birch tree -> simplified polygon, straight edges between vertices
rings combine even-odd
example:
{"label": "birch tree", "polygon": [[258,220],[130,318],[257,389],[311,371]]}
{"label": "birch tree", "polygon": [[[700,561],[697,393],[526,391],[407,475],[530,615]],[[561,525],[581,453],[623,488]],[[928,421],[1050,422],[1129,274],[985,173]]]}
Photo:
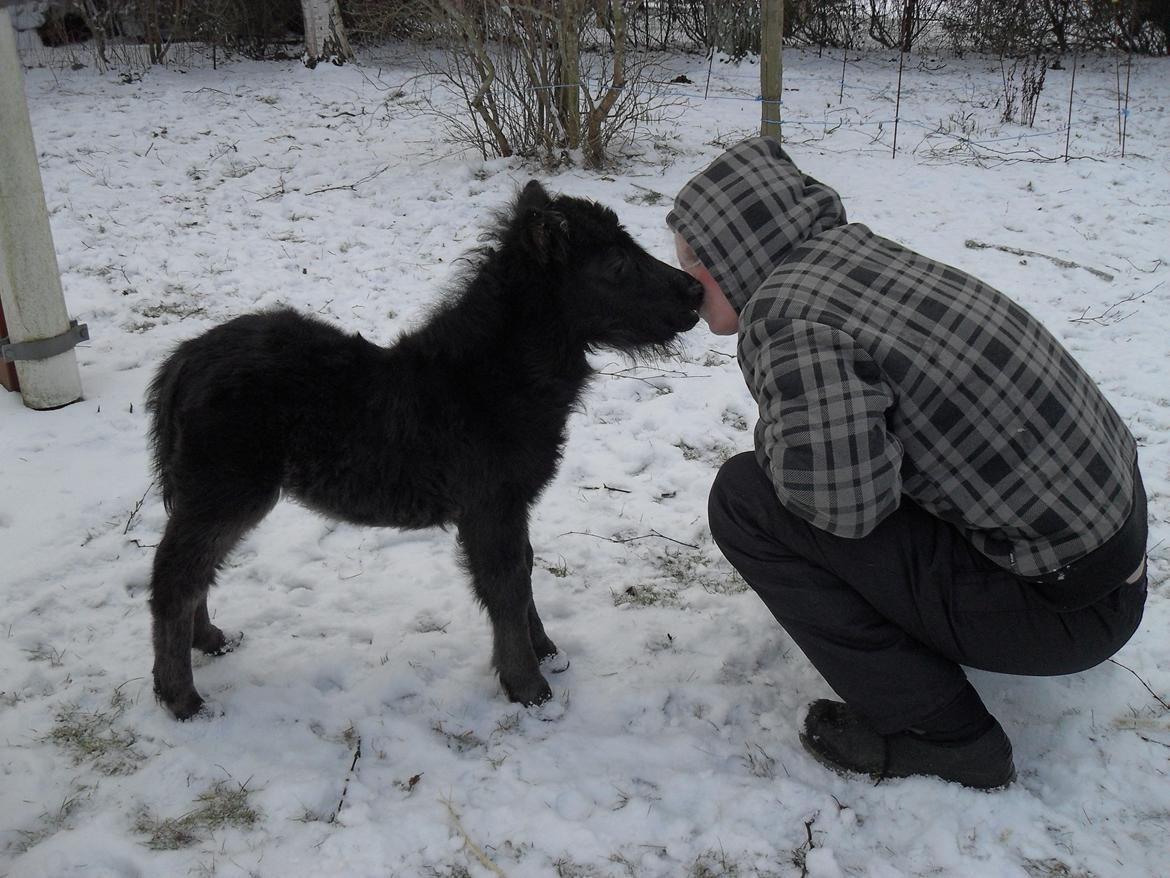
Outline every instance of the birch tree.
{"label": "birch tree", "polygon": [[321,61],[328,61],[338,66],[353,58],[337,0],[301,0],[301,4],[304,21],[305,52],[302,59],[306,66],[312,69]]}

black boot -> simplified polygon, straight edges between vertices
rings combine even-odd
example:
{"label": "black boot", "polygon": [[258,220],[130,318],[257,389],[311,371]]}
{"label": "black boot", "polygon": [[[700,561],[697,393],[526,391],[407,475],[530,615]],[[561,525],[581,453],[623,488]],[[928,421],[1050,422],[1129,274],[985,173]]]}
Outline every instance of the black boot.
{"label": "black boot", "polygon": [[801,742],[814,758],[834,771],[864,773],[879,779],[923,775],[936,777],[977,789],[991,790],[1008,786],[1015,778],[1011,744],[998,722],[972,740],[943,743],[927,740],[911,732],[901,732],[886,736],[873,731],[857,713],[843,703],[827,700],[817,700],[811,704],[800,735]]}

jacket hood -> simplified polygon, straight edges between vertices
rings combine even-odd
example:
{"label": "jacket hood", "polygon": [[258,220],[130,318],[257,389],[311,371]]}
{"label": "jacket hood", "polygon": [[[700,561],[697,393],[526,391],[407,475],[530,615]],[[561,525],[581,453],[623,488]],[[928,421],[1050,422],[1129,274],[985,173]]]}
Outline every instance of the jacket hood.
{"label": "jacket hood", "polygon": [[775,138],[755,137],[743,141],[726,151],[683,187],[666,219],[669,227],[683,237],[720,286],[736,311],[740,313],[757,289],[797,245],[826,230],[847,223],[845,211],[837,192],[803,173],[792,163]]}

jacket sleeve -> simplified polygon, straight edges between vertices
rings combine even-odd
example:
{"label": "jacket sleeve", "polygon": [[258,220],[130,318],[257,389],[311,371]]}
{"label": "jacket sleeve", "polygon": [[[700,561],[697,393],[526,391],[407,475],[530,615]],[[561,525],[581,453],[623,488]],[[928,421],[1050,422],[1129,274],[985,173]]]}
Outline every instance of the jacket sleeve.
{"label": "jacket sleeve", "polygon": [[756,429],[757,448],[766,458],[775,491],[785,508],[822,530],[846,538],[863,538],[900,505],[902,445],[887,429],[885,414],[895,400],[879,368],[848,334],[824,325],[800,320],[764,320],[748,328],[748,357],[742,365],[759,406],[760,421]]}

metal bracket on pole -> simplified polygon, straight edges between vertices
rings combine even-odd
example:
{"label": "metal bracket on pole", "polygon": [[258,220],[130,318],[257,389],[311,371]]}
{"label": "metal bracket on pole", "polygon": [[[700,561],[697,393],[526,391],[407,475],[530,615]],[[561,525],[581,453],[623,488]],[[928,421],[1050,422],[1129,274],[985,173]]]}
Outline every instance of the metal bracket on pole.
{"label": "metal bracket on pole", "polygon": [[66,332],[50,338],[11,343],[7,337],[0,338],[0,360],[15,361],[44,360],[64,353],[74,348],[78,343],[89,339],[88,324],[80,324],[73,318]]}

